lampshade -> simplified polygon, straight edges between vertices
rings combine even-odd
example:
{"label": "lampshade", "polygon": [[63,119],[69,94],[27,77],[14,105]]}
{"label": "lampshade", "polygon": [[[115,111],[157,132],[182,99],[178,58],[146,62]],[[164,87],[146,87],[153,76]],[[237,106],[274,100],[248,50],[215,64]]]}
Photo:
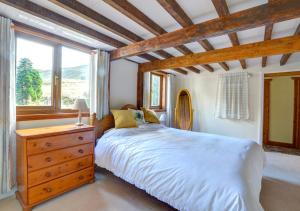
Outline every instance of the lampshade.
{"label": "lampshade", "polygon": [[73,108],[74,110],[78,110],[82,112],[88,111],[88,107],[86,103],[86,100],[84,99],[76,99],[75,104],[74,102]]}
{"label": "lampshade", "polygon": [[161,113],[159,120],[162,122],[166,121],[166,114],[164,112],[162,115]]}

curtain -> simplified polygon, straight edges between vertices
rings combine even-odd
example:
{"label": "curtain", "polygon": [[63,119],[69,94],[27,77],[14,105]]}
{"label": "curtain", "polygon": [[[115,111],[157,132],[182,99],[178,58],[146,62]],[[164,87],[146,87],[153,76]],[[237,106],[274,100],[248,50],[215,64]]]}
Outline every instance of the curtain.
{"label": "curtain", "polygon": [[109,85],[110,63],[110,54],[107,52],[99,50],[97,50],[96,54],[92,56],[91,61],[91,69],[90,80],[91,84],[90,89],[90,110],[91,114],[96,113],[97,120],[98,119],[102,119],[105,115],[109,114]]}
{"label": "curtain", "polygon": [[150,106],[150,85],[151,87],[150,81],[151,73],[149,72],[145,72],[144,75],[144,79],[143,96],[143,105],[144,107],[149,108]]}
{"label": "curtain", "polygon": [[174,83],[174,75],[168,74],[167,77],[167,94],[166,111],[166,116],[167,114],[166,122],[166,126],[171,127],[173,126],[173,122],[174,108],[175,95],[174,90],[175,90]]}
{"label": "curtain", "polygon": [[216,106],[216,110],[215,115],[217,118],[234,119],[249,119],[249,115],[248,96],[249,98],[248,89],[248,72],[238,72],[236,73],[228,73],[220,74],[218,78],[218,86]]}
{"label": "curtain", "polygon": [[0,195],[5,195],[10,192],[13,188],[15,184],[15,180],[16,174],[15,175],[16,159],[16,139],[15,135],[16,123],[16,116],[15,93],[15,40],[14,31],[11,27],[12,23],[11,20],[1,17],[0,18]]}

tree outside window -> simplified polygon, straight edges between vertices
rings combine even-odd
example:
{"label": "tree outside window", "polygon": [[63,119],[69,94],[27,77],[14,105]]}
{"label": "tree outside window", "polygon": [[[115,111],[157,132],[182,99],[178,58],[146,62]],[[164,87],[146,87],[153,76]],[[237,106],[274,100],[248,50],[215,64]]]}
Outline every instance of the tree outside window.
{"label": "tree outside window", "polygon": [[42,79],[39,72],[33,68],[32,63],[28,58],[23,58],[19,61],[19,65],[17,68],[16,89],[16,96],[17,104],[20,105],[35,104],[39,104],[42,99]]}

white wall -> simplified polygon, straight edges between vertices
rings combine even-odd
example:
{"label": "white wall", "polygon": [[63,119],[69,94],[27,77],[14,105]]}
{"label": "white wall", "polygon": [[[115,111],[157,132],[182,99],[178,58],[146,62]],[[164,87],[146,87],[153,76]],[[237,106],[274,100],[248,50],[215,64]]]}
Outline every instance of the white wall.
{"label": "white wall", "polygon": [[[252,75],[249,81],[249,89],[250,97],[249,103],[251,115],[251,119],[248,121],[240,121],[217,119],[214,117],[214,113],[217,89],[217,74],[225,71],[223,70],[217,71],[213,73],[203,71],[198,75],[194,73],[190,73],[186,76],[176,76],[176,94],[181,88],[186,88],[191,91],[194,111],[194,126],[192,130],[236,137],[247,138],[254,140],[259,143],[262,143],[262,133],[261,126],[262,128],[263,88],[263,73],[269,72],[288,71],[300,71],[300,62],[281,67],[278,65],[269,65],[262,70],[261,66],[250,67],[246,71],[252,74]],[[230,71],[245,71],[238,67]]]}
{"label": "white wall", "polygon": [[137,90],[137,76],[138,66],[136,63],[126,60],[122,59],[122,60],[113,61],[111,64],[110,87],[111,85],[110,92],[110,107],[113,108],[119,108],[126,104],[131,104],[136,105],[137,100],[136,96]]}
{"label": "white wall", "polygon": [[[113,108],[118,109],[122,107],[123,105],[127,104],[131,104],[136,105],[137,99],[137,80],[138,64],[123,59],[121,60],[113,61],[111,64],[111,73],[110,77],[111,82],[110,93],[110,107]],[[157,113],[158,117],[165,112],[159,112]]]}

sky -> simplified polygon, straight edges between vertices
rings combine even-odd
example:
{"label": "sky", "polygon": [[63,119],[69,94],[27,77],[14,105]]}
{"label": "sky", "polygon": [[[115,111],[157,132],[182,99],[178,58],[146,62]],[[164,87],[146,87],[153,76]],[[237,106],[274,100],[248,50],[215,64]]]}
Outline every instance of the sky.
{"label": "sky", "polygon": [[[20,38],[17,38],[17,66],[18,62],[21,58],[29,58],[33,63],[33,68],[41,70],[47,70],[52,69],[53,59],[53,54],[54,48],[51,46],[35,42]],[[90,60],[90,55],[76,50],[64,47],[62,49],[62,67],[71,67],[89,64]]]}

